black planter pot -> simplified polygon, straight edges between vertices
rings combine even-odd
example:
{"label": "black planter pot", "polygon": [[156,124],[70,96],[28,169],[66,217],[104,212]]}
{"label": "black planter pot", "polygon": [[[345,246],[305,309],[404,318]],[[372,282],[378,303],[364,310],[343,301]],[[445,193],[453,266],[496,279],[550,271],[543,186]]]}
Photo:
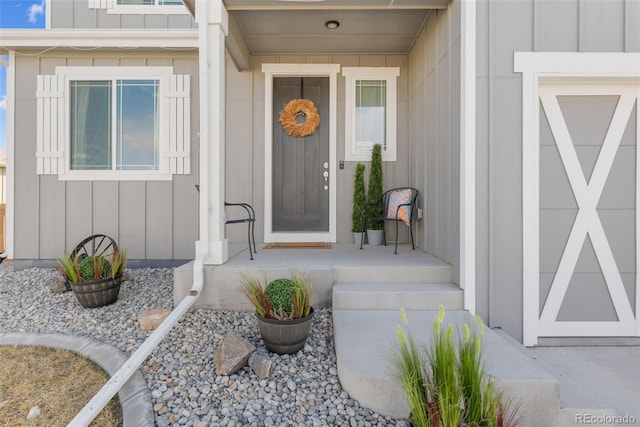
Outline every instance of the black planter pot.
{"label": "black planter pot", "polygon": [[113,278],[109,278],[91,281],[75,282],[70,283],[72,289],[78,301],[85,308],[95,308],[111,304],[117,300],[122,280],[122,273]]}
{"label": "black planter pot", "polygon": [[279,354],[288,354],[295,353],[303,347],[308,337],[313,318],[314,312],[313,308],[311,308],[310,315],[300,319],[285,320],[269,319],[257,315],[258,323],[261,336],[265,345],[269,351]]}

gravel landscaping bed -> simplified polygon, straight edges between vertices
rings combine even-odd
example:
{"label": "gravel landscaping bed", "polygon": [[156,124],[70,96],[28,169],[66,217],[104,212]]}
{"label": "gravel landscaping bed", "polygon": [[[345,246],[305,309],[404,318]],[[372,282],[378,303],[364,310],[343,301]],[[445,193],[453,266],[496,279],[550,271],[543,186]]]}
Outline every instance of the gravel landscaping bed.
{"label": "gravel landscaping bed", "polygon": [[[338,380],[333,340],[331,309],[317,309],[308,341],[303,350],[291,355],[268,354],[275,365],[272,376],[261,381],[247,367],[230,376],[217,376],[213,363],[213,352],[227,334],[235,331],[250,341],[261,351],[266,351],[260,338],[255,315],[251,313],[199,309],[187,314],[156,349],[141,368],[152,397],[156,425],[217,426],[303,426],[409,426],[405,420],[393,420],[362,407],[343,390]],[[83,336],[107,343],[130,355],[152,333],[140,331],[137,318],[144,311],[157,308],[172,308],[173,269],[128,269],[129,280],[123,283],[117,303],[94,309],[82,309],[72,292],[53,294],[49,287],[62,278],[54,269],[29,269],[14,272],[10,262],[0,266],[0,332],[43,333],[60,333]]]}

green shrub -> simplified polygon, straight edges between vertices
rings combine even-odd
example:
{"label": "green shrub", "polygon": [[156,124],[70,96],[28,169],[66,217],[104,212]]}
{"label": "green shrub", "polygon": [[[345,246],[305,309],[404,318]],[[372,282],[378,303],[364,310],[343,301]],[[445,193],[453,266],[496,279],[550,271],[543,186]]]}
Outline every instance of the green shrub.
{"label": "green shrub", "polygon": [[290,315],[292,312],[292,293],[297,284],[293,280],[286,278],[280,278],[272,281],[267,285],[266,292],[270,302],[273,313],[281,313],[285,315]]}
{"label": "green shrub", "polygon": [[255,308],[257,314],[262,317],[282,320],[303,318],[309,315],[311,311],[312,283],[298,272],[294,272],[293,279],[283,278],[276,279],[271,282],[265,287],[263,286],[264,280],[248,275],[242,275],[242,292]]}
{"label": "green shrub", "polygon": [[[80,277],[85,280],[93,280],[110,277],[111,273],[111,266],[108,260],[103,257],[99,256],[90,256],[81,260],[78,265],[79,269]],[[98,269],[99,273],[94,270]]]}
{"label": "green shrub", "polygon": [[365,201],[365,190],[364,175],[365,165],[358,163],[355,170],[354,181],[353,206],[352,215],[352,232],[363,232],[363,211],[362,213]]}
{"label": "green shrub", "polygon": [[[369,183],[367,197],[367,210],[366,214],[367,218],[382,218],[384,208],[381,202],[383,191],[383,177],[381,144],[375,144],[372,151],[371,168],[369,178]],[[380,220],[369,220],[367,224],[367,229],[372,230],[382,230],[384,223]]]}

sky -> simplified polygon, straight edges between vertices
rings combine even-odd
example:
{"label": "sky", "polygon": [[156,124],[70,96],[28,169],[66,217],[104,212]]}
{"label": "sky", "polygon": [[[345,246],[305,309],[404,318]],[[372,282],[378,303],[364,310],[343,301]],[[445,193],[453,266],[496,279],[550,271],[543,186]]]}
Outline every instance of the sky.
{"label": "sky", "polygon": [[[32,29],[45,27],[45,0],[0,0],[0,28],[21,28]],[[0,64],[0,149],[6,149],[6,68]],[[4,61],[8,61],[8,57],[3,56]],[[7,52],[0,52],[1,54]]]}

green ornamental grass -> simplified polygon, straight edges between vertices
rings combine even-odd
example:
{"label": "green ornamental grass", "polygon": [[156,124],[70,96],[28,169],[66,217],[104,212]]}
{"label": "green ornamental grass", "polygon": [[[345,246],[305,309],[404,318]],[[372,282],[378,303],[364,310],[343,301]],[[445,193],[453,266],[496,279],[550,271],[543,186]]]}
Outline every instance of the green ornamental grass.
{"label": "green ornamental grass", "polygon": [[242,291],[245,296],[253,306],[259,316],[272,319],[284,320],[289,319],[296,319],[307,317],[311,312],[311,301],[313,290],[311,281],[306,278],[300,273],[296,271],[292,279],[286,278],[282,278],[276,279],[269,283],[265,287],[266,280],[247,275],[242,275]]}
{"label": "green ornamental grass", "polygon": [[401,308],[400,315],[404,326],[398,325],[397,338],[398,346],[393,355],[393,370],[396,379],[405,391],[413,425],[417,427],[458,427],[462,426],[487,427],[510,427],[517,426],[519,405],[513,405],[513,401],[497,391],[482,361],[482,335],[484,331],[484,324],[480,318],[476,316],[477,326],[474,330],[468,324],[464,325],[463,332],[455,334],[452,324],[444,327],[445,308],[441,305],[433,326],[433,335],[429,347],[419,348],[410,333],[405,332],[408,322],[405,311]]}

